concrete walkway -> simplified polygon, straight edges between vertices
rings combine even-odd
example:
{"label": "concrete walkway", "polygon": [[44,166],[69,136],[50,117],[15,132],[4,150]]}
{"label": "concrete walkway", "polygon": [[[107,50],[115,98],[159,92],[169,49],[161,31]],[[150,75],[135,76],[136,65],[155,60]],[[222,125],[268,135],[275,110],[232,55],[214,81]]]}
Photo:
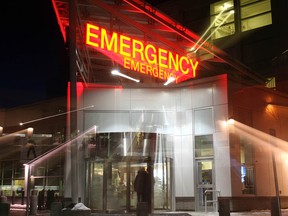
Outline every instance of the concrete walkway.
{"label": "concrete walkway", "polygon": [[[173,212],[169,213],[165,212],[167,213],[157,213],[150,215],[153,216],[181,216],[185,215],[198,216],[219,216],[219,212]],[[270,210],[260,211],[254,210],[256,211],[242,212],[232,212],[231,211],[230,216],[269,216],[271,215]],[[26,216],[26,206],[24,205],[11,205],[10,211],[10,215],[8,216]],[[124,215],[131,216],[136,216],[136,213],[132,214],[108,214],[92,213],[91,216],[101,216],[105,215],[110,216],[126,216]],[[50,211],[48,210],[38,210],[37,212],[37,216],[50,216]],[[281,212],[282,212],[282,216],[288,216],[288,209],[282,209]]]}

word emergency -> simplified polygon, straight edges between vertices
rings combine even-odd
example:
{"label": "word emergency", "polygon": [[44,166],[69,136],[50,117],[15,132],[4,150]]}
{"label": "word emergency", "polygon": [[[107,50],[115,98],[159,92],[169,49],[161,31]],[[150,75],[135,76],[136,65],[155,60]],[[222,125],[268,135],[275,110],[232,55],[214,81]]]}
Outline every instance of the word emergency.
{"label": "word emergency", "polygon": [[184,75],[192,78],[196,76],[196,72],[198,65],[198,61],[193,62],[193,60],[189,59],[185,56],[181,56],[168,50],[156,47],[152,44],[144,44],[143,42],[115,32],[108,34],[106,29],[92,24],[87,24],[86,29],[86,44],[94,47],[101,51],[105,54],[110,56],[125,68],[165,80],[172,76],[178,81],[179,78]]}

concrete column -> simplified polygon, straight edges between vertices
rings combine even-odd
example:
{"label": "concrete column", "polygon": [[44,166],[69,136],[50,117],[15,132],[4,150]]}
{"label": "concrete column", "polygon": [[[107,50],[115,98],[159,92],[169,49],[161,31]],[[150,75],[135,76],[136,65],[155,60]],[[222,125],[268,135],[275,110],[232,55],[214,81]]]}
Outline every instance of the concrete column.
{"label": "concrete column", "polygon": [[[76,42],[76,25],[77,27],[76,20],[76,0],[69,0],[69,65],[70,87],[70,111],[77,110],[77,79],[76,50],[77,49]],[[78,155],[77,140],[75,143],[71,143],[71,188],[72,202],[77,203],[79,194],[78,189]],[[75,137],[77,134],[77,112],[70,112],[70,138],[71,136]]]}

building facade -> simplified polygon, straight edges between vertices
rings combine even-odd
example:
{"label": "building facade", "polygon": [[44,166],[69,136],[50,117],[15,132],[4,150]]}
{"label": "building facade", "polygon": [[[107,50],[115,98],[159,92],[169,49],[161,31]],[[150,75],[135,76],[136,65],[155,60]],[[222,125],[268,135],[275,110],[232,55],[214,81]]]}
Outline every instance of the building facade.
{"label": "building facade", "polygon": [[[288,103],[284,87],[286,70],[285,51],[286,42],[278,44],[287,32],[280,28],[285,13],[274,15],[273,11],[280,11],[288,5],[283,1],[204,1],[199,1],[192,5],[186,1],[167,1],[154,7],[137,0],[109,1],[56,1],[52,0],[64,40],[69,44],[70,70],[70,83],[67,93],[67,122],[65,118],[66,138],[48,150],[44,151],[36,158],[25,162],[26,172],[22,169],[23,188],[27,198],[33,190],[52,190],[61,200],[69,199],[73,202],[82,202],[94,211],[107,212],[134,212],[138,206],[135,179],[140,169],[146,172],[143,197],[148,203],[149,211],[217,211],[217,197],[229,198],[231,211],[266,209],[272,197],[280,196],[281,206],[286,207],[288,190],[285,184],[287,160],[286,108]],[[266,60],[277,55],[281,60],[275,70],[273,61]],[[15,190],[13,181],[7,182],[9,197]],[[114,68],[121,69],[122,75],[112,76],[110,71]],[[159,8],[175,18],[180,24],[158,10]],[[271,52],[264,52],[263,44],[269,44]],[[163,85],[171,77],[177,81]],[[43,132],[50,126],[41,124]],[[192,72],[187,65],[178,62],[189,62]],[[202,37],[210,25],[209,33]],[[5,176],[5,165],[1,169]],[[127,76],[134,79],[126,81]]]}

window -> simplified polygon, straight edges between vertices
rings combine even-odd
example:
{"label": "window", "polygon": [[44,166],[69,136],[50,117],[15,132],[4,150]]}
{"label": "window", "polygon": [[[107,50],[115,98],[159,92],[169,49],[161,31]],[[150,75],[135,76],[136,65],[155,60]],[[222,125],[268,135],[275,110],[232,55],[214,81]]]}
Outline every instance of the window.
{"label": "window", "polygon": [[214,132],[213,112],[214,111],[210,108],[206,108],[208,109],[203,109],[195,110],[194,114],[195,118],[194,117],[195,134],[197,135],[206,134],[210,134]]}
{"label": "window", "polygon": [[276,89],[276,81],[275,77],[269,77],[271,78],[267,78],[266,85],[267,88]]}
{"label": "window", "polygon": [[204,135],[200,136],[195,136],[195,157],[209,157],[213,156],[213,135]]}
{"label": "window", "polygon": [[271,5],[270,0],[242,0],[240,1],[241,9],[241,30],[242,32],[257,28],[268,25],[272,24]]}
{"label": "window", "polygon": [[225,1],[216,2],[216,3],[210,5],[210,15],[211,29],[212,39],[222,38],[223,37],[234,34],[235,32],[235,27],[234,14],[233,16],[234,11],[234,7],[233,0],[229,0],[229,1],[225,0]]}
{"label": "window", "polygon": [[258,28],[272,24],[271,0],[240,0],[240,14],[237,16],[230,12],[234,12],[234,5],[233,0],[225,0],[223,1],[219,1],[210,5],[210,11],[211,35],[212,39],[216,39],[235,34],[235,17],[239,17],[241,24],[239,31],[243,32]]}
{"label": "window", "polygon": [[253,145],[245,140],[243,138],[241,145],[241,175],[242,189],[242,193],[245,194],[253,194],[255,193],[255,189],[254,182],[255,182],[254,178],[254,174],[253,155]]}

